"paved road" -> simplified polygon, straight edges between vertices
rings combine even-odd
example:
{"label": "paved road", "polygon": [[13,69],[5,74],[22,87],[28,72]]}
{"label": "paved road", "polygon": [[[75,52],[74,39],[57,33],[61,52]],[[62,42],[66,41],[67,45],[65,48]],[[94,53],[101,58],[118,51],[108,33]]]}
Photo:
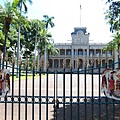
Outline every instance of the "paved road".
{"label": "paved road", "polygon": [[[48,96],[54,96],[54,76],[57,80],[57,96],[63,96],[63,76],[61,75],[56,76],[50,75],[49,74],[48,85]],[[83,96],[85,95],[85,82],[84,75],[80,75],[79,92],[80,94],[78,95]],[[89,75],[87,75],[86,84],[86,94],[87,96],[91,96],[92,92],[91,93],[92,88],[92,84],[91,76]],[[73,75],[72,78],[72,94],[73,96],[77,96],[77,92],[78,80],[76,75]],[[70,96],[70,89],[71,91],[70,82],[70,75],[66,75],[65,80],[65,94],[66,96]],[[99,95],[99,87],[98,80],[99,80],[98,76],[94,76],[93,85],[94,93],[95,97],[97,95]],[[44,76],[42,77],[41,86],[41,95],[44,96],[46,95],[46,76]],[[40,79],[36,78],[34,84],[34,96],[39,96],[39,92],[40,88],[39,84],[39,80]],[[27,87],[27,94],[28,96],[32,96],[32,93],[33,81],[29,79],[27,82],[28,82]],[[12,111],[11,112],[12,105],[11,103],[7,103],[7,120],[12,120]],[[25,103],[20,105],[20,120],[25,120]],[[32,104],[27,104],[27,120],[31,120],[32,118]],[[39,104],[34,104],[34,118],[35,120],[39,120]],[[18,120],[18,111],[19,107],[17,103],[14,103],[13,108],[14,108],[13,111],[14,118],[13,120]],[[53,104],[49,104],[48,107],[48,120],[52,120],[53,118]],[[0,120],[4,120],[5,116],[4,114],[5,112],[5,104],[0,104]],[[46,105],[44,104],[42,104],[41,110],[42,112],[41,119],[44,120],[46,119]],[[19,93],[19,81],[15,81],[14,84],[14,95],[18,95]],[[23,95],[24,97],[26,88],[25,85],[25,80],[22,80],[21,83],[21,95]],[[7,95],[12,95],[12,90],[11,92]],[[54,100],[51,97],[50,101]],[[11,84],[11,91],[12,89],[12,82]],[[31,101],[31,99],[28,99],[28,101]],[[78,99],[74,99],[74,103],[76,100]],[[66,101],[68,100],[69,102],[69,99],[66,99]],[[24,101],[24,98],[21,99]],[[59,106],[62,107],[62,105]],[[38,100],[37,98],[36,101]],[[43,101],[45,100],[44,98]],[[17,101],[17,98],[16,99]],[[81,100],[82,102],[82,99]]]}

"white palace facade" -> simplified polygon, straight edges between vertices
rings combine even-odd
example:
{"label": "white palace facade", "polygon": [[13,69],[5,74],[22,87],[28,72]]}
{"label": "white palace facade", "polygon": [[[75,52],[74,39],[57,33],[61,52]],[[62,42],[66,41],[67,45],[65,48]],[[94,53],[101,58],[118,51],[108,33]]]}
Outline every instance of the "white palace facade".
{"label": "white palace facade", "polygon": [[[101,65],[104,66],[105,66],[105,52],[102,50],[105,45],[106,47],[106,44],[102,43],[90,43],[89,36],[90,34],[85,30],[88,28],[84,27],[75,27],[74,30],[75,31],[71,33],[71,37],[72,37],[71,43],[56,43],[56,48],[58,48],[58,52],[59,51],[57,56],[53,56],[51,55],[49,59],[49,69],[52,70],[59,70],[63,69],[63,60],[65,60],[65,66],[66,70],[70,68],[69,64],[71,59],[72,59],[72,69],[76,70],[77,68],[77,64],[76,62],[79,58],[80,64],[79,68],[82,69],[84,69],[84,65],[83,63],[86,55],[87,60],[87,64],[89,67],[90,63],[90,60],[93,54],[94,58],[94,67],[97,67],[98,65],[98,61],[97,63],[99,53],[101,57]],[[108,53],[108,64],[111,64],[112,62],[112,53],[110,50]]]}

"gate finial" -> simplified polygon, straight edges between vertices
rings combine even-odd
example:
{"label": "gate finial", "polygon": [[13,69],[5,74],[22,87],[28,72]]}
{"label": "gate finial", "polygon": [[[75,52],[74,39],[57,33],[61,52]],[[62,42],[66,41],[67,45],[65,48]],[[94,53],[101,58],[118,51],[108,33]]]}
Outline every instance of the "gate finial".
{"label": "gate finial", "polygon": [[27,68],[28,64],[28,57],[26,57],[26,62],[25,63]]}
{"label": "gate finial", "polygon": [[49,61],[47,60],[46,65],[47,69],[49,66]]}
{"label": "gate finial", "polygon": [[35,66],[35,60],[33,59],[32,67],[34,68]]}
{"label": "gate finial", "polygon": [[98,64],[102,63],[101,62],[100,58],[100,54],[99,52],[98,59]]}
{"label": "gate finial", "polygon": [[21,58],[20,56],[19,62],[19,66],[21,66],[22,63]]}
{"label": "gate finial", "polygon": [[91,66],[93,66],[94,60],[94,56],[92,54],[91,62]]}
{"label": "gate finial", "polygon": [[2,59],[1,55],[2,53],[1,49],[0,51],[0,61]]}
{"label": "gate finial", "polygon": [[42,58],[41,60],[40,58],[40,62],[39,65],[41,69],[43,65],[43,63]]}
{"label": "gate finial", "polygon": [[114,61],[114,50],[112,50],[112,61]]}
{"label": "gate finial", "polygon": [[84,66],[86,69],[87,65],[87,62],[86,57],[85,55],[84,62]]}
{"label": "gate finial", "polygon": [[14,64],[15,63],[14,54],[12,57],[12,64]]}
{"label": "gate finial", "polygon": [[118,49],[119,59],[120,57],[120,42],[118,45],[119,48]]}
{"label": "gate finial", "polygon": [[105,63],[107,63],[108,59],[108,55],[106,50],[105,55]]}
{"label": "gate finial", "polygon": [[65,59],[63,59],[63,67],[64,69],[66,64],[65,63]]}
{"label": "gate finial", "polygon": [[80,64],[79,58],[78,58],[76,62],[77,66],[78,69]]}
{"label": "gate finial", "polygon": [[8,53],[6,53],[5,60],[7,63],[8,59]]}
{"label": "gate finial", "polygon": [[71,57],[69,65],[71,70],[72,68],[72,59]]}

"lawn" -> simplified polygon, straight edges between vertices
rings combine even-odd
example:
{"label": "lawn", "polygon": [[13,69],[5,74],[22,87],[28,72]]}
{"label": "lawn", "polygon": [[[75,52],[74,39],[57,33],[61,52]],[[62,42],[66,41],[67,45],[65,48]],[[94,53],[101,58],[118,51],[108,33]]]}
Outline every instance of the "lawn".
{"label": "lawn", "polygon": [[[28,79],[32,79],[33,78],[33,75],[32,74],[28,74],[27,77]],[[25,80],[26,79],[26,75],[24,74],[22,75],[21,76],[21,80]],[[19,80],[19,77],[16,77],[16,74],[14,77],[14,80]],[[38,74],[34,76],[34,78],[39,78],[39,75]],[[10,77],[10,80],[12,80],[12,74]],[[46,76],[42,74],[42,78],[44,76]]]}

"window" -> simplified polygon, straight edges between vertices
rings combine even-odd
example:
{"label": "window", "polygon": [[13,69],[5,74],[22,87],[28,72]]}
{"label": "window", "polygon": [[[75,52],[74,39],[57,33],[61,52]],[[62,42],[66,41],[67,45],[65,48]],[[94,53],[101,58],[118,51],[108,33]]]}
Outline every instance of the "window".
{"label": "window", "polygon": [[78,51],[78,55],[82,56],[83,54],[83,52],[82,51]]}

